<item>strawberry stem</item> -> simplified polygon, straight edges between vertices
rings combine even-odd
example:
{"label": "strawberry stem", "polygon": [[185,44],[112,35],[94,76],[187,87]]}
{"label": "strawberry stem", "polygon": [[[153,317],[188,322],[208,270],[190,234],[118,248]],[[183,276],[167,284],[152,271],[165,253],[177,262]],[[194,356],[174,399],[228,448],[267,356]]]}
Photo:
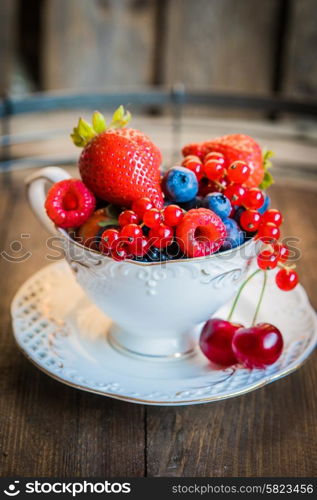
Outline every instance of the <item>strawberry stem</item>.
{"label": "strawberry stem", "polygon": [[96,111],[93,113],[92,120],[92,125],[80,117],[77,127],[74,127],[71,136],[73,142],[76,146],[81,147],[85,147],[96,135],[100,134],[106,130],[110,128],[118,129],[123,128],[128,124],[131,118],[131,113],[125,110],[122,105],[117,108],[113,114],[111,122],[108,128],[104,117],[100,112]]}
{"label": "strawberry stem", "polygon": [[242,284],[240,287],[233,303],[227,319],[229,321],[231,320],[236,307],[240,297],[243,290],[247,284],[254,276],[260,272],[261,272],[261,269],[258,269],[252,273]]}
{"label": "strawberry stem", "polygon": [[261,306],[265,290],[267,282],[267,271],[263,271],[263,282],[261,291],[259,299],[257,305],[252,322],[252,326],[254,326],[256,322],[257,317]]}

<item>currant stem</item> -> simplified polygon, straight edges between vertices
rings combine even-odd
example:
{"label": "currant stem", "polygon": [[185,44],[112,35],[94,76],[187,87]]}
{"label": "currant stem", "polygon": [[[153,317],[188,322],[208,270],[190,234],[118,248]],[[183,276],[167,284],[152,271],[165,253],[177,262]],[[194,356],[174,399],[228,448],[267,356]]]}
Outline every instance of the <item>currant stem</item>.
{"label": "currant stem", "polygon": [[252,322],[252,326],[254,326],[256,322],[257,317],[261,306],[265,290],[267,282],[267,271],[263,271],[263,283],[260,296],[259,299],[254,315]]}
{"label": "currant stem", "polygon": [[254,276],[260,272],[261,272],[261,269],[258,269],[252,273],[242,284],[236,296],[230,311],[227,320],[229,321],[231,320],[237,304],[241,295],[242,292],[246,285]]}

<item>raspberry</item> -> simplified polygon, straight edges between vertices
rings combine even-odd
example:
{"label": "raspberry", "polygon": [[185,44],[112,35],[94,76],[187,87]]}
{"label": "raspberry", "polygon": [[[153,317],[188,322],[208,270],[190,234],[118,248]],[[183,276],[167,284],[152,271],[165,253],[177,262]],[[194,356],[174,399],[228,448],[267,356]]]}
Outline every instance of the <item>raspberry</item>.
{"label": "raspberry", "polygon": [[199,257],[209,255],[217,251],[222,245],[226,236],[226,229],[224,224],[220,218],[215,213],[208,209],[202,208],[190,210],[185,214],[182,221],[176,229],[177,240],[183,252],[190,257]]}
{"label": "raspberry", "polygon": [[64,228],[79,227],[91,216],[94,211],[96,202],[95,198],[91,191],[87,188],[83,182],[77,179],[68,179],[55,183],[48,192],[45,204],[46,211],[51,220],[59,227]]}

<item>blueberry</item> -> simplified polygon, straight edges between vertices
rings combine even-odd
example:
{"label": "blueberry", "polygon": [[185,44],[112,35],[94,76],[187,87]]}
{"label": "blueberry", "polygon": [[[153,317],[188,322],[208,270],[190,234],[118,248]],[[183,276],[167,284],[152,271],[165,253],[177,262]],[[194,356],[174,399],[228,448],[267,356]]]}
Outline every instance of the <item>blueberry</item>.
{"label": "blueberry", "polygon": [[187,211],[191,209],[198,208],[202,207],[202,203],[203,201],[202,197],[198,196],[196,196],[196,197],[189,201],[184,203],[179,203],[179,206],[185,210]]}
{"label": "blueberry", "polygon": [[134,261],[141,262],[151,262],[149,258],[148,259],[147,255],[146,255],[142,257],[138,256],[134,256],[133,259]]}
{"label": "blueberry", "polygon": [[223,220],[224,223],[227,231],[227,235],[224,243],[221,248],[221,250],[227,250],[241,245],[244,241],[244,234],[239,227],[236,221],[232,219],[228,218]]}
{"label": "blueberry", "polygon": [[165,175],[163,179],[163,190],[166,196],[170,199],[177,203],[187,202],[195,198],[198,192],[198,182],[195,174],[190,170],[184,167],[180,166],[176,166],[171,168]]}
{"label": "blueberry", "polygon": [[238,206],[235,211],[233,217],[234,220],[239,224],[242,213],[246,210],[245,207],[241,206]]}
{"label": "blueberry", "polygon": [[172,244],[167,247],[166,252],[167,255],[169,260],[174,260],[186,258],[185,254],[182,252],[177,242],[175,240]]}
{"label": "blueberry", "polygon": [[226,219],[230,215],[232,207],[229,199],[223,194],[218,192],[214,192],[209,194],[204,197],[203,202],[203,206],[211,210],[222,219]]}
{"label": "blueberry", "polygon": [[270,200],[269,196],[265,193],[264,194],[265,198],[263,204],[258,210],[259,213],[261,214],[265,213],[268,208],[269,208],[271,200]]}
{"label": "blueberry", "polygon": [[147,237],[149,235],[150,229],[148,226],[144,225],[143,227],[142,225],[142,229],[143,235]]}

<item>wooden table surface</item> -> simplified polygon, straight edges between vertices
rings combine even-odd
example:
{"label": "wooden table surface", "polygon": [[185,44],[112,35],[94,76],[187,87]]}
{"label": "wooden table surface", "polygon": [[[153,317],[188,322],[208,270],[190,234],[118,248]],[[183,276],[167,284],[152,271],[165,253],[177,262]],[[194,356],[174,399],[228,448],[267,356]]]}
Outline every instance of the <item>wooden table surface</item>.
{"label": "wooden table surface", "polygon": [[[3,253],[0,265],[1,292],[0,313],[1,322],[0,341],[0,476],[106,476],[110,477],[179,476],[315,476],[317,471],[317,351],[312,355],[302,368],[288,377],[246,395],[216,403],[183,407],[149,407],[122,402],[72,389],[46,376],[28,362],[18,350],[13,340],[9,309],[12,298],[19,286],[34,272],[46,264],[44,256],[44,242],[46,234],[28,208],[24,191],[23,180],[28,171],[3,175],[0,179],[0,210],[3,215],[0,230],[1,251],[15,257],[15,261],[10,263]],[[313,306],[317,306],[316,278],[317,274],[317,241],[316,220],[317,192],[313,186],[301,187],[285,182],[278,182],[270,191],[274,206],[282,210],[286,217],[283,234],[298,236],[303,257],[298,265],[301,281],[308,293]],[[28,259],[19,263],[17,258],[26,252],[30,252]],[[19,251],[21,242],[24,249]]]}

